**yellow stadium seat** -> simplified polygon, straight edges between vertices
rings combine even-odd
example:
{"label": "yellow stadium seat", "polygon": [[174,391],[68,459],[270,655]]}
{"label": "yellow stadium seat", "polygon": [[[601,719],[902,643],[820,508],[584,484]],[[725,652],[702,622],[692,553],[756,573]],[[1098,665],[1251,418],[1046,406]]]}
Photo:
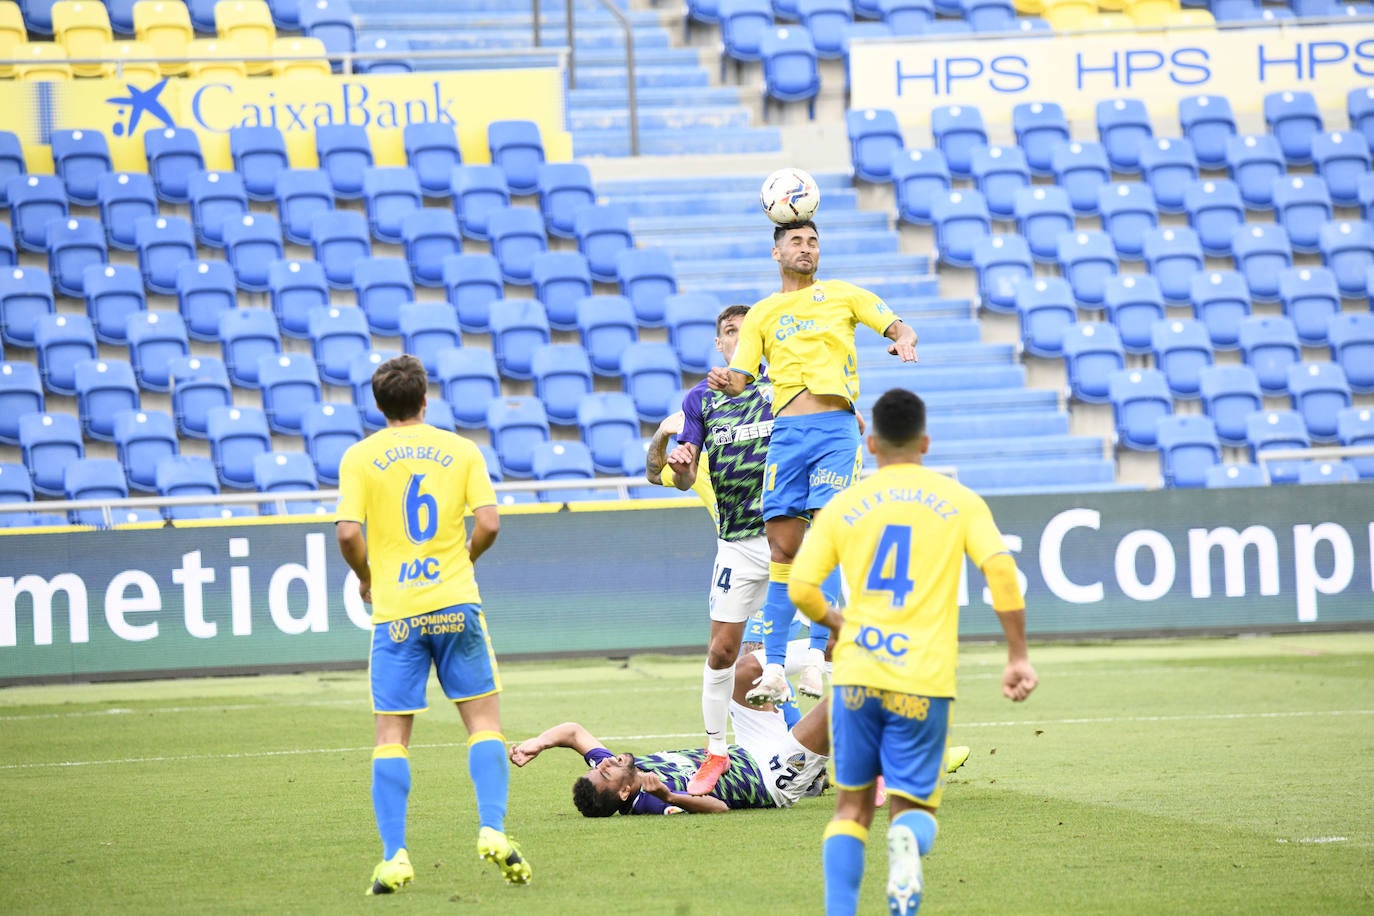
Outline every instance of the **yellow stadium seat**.
{"label": "yellow stadium seat", "polygon": [[1081,30],[1088,27],[1096,21],[1098,14],[1096,3],[1092,0],[1044,0],[1042,16],[1055,31]]}
{"label": "yellow stadium seat", "polygon": [[[103,3],[92,0],[60,0],[52,5],[52,17],[55,40],[65,46],[69,59],[90,59],[102,57],[104,43],[114,40],[107,10]],[[73,63],[72,68],[76,76],[101,76],[104,68],[101,63]]]}
{"label": "yellow stadium seat", "polygon": [[1216,21],[1214,16],[1209,10],[1191,8],[1189,9],[1181,9],[1171,14],[1166,20],[1165,24],[1169,26],[1202,28],[1215,27]]}
{"label": "yellow stadium seat", "polygon": [[1112,13],[1104,12],[1091,17],[1087,17],[1075,28],[1093,31],[1109,31],[1134,29],[1135,24],[1129,17],[1122,13]]}
{"label": "yellow stadium seat", "polygon": [[[276,34],[270,8],[264,0],[220,0],[214,7],[217,30],[220,38],[231,40],[238,44],[246,57],[270,58]],[[256,74],[273,72],[273,62],[268,60],[246,62],[248,72]]]}
{"label": "yellow stadium seat", "polygon": [[154,82],[160,80],[162,75],[157,63],[150,60],[156,56],[152,47],[146,43],[134,40],[117,40],[106,43],[103,47],[101,56],[106,59],[103,76],[127,80],[136,76],[149,79]]}
{"label": "yellow stadium seat", "polygon": [[160,71],[165,75],[183,74],[187,68],[185,57],[188,45],[194,38],[189,12],[184,4],[178,0],[138,0],[134,6],[134,22],[137,39],[151,46],[159,60]]}
{"label": "yellow stadium seat", "polygon": [[1124,5],[1123,0],[1097,0],[1097,6],[1100,12],[1118,12],[1122,11]]}
{"label": "yellow stadium seat", "polygon": [[[277,38],[272,46],[274,76],[289,77],[331,76],[332,72],[323,42],[317,38],[295,37],[291,38]],[[292,57],[308,57],[312,59],[285,60]]]}
{"label": "yellow stadium seat", "polygon": [[[0,60],[17,58],[23,54],[23,45],[27,44],[27,33],[20,7],[10,0],[3,0],[0,4]],[[0,77],[10,77],[14,75],[14,67],[10,65],[0,65]]]}
{"label": "yellow stadium seat", "polygon": [[1014,8],[1018,14],[1026,16],[1039,16],[1042,14],[1044,7],[1041,0],[1013,0],[1013,4]]}
{"label": "yellow stadium seat", "polygon": [[23,79],[31,81],[66,81],[73,79],[73,71],[67,60],[67,53],[63,46],[54,42],[29,42],[21,48],[19,60],[15,67],[16,75]]}
{"label": "yellow stadium seat", "polygon": [[208,80],[242,79],[248,76],[243,56],[243,49],[235,42],[222,39],[194,39],[188,47],[187,52],[189,75],[194,78]]}
{"label": "yellow stadium seat", "polygon": [[1172,15],[1181,11],[1179,0],[1126,0],[1124,10],[1135,24],[1141,26],[1157,26],[1166,24]]}

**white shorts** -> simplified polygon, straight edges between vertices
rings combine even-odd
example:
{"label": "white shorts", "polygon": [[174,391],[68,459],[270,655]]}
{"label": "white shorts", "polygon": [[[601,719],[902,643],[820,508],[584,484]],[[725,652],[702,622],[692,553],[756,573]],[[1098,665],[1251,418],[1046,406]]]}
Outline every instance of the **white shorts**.
{"label": "white shorts", "polygon": [[828,757],[811,752],[802,746],[787,727],[782,712],[777,710],[763,711],[731,701],[730,712],[735,734],[735,741],[753,757],[763,775],[766,788],[776,807],[788,807],[795,803],[824,772]]}
{"label": "white shorts", "polygon": [[768,575],[771,553],[765,536],[761,535],[737,541],[719,540],[709,594],[709,615],[711,620],[732,623],[744,623],[762,607],[768,585]]}

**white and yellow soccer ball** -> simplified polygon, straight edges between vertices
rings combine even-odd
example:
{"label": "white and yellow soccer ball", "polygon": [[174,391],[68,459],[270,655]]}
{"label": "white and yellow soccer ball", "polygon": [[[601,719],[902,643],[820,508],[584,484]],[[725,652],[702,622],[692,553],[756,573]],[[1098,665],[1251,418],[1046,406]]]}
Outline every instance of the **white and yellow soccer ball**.
{"label": "white and yellow soccer ball", "polygon": [[815,215],[820,202],[820,189],[810,174],[798,168],[783,168],[772,173],[765,179],[760,192],[761,206],[766,215],[775,223],[782,225],[809,220]]}

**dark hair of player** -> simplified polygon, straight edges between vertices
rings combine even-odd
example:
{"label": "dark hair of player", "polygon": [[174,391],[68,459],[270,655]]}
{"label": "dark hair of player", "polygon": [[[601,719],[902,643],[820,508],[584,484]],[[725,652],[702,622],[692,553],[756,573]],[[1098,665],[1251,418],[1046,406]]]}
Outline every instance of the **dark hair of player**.
{"label": "dark hair of player", "polygon": [[718,315],[716,321],[716,333],[719,337],[724,324],[727,320],[745,315],[749,310],[749,306],[738,304],[732,304],[724,308]]}
{"label": "dark hair of player", "polygon": [[418,416],[423,406],[428,384],[426,371],[421,361],[412,355],[404,354],[382,363],[376,370],[372,378],[372,389],[378,408],[388,420],[397,421],[407,420]]}
{"label": "dark hair of player", "polygon": [[907,447],[914,444],[926,430],[926,408],[921,398],[907,389],[893,388],[883,393],[874,404],[872,410],[872,432],[879,440],[895,448]]}
{"label": "dark hair of player", "polygon": [[818,229],[813,220],[808,219],[804,221],[800,221],[777,225],[774,230],[773,235],[774,244],[775,246],[783,239],[787,232],[798,229],[809,228],[819,235]]}
{"label": "dark hair of player", "polygon": [[614,793],[607,791],[598,791],[589,778],[582,776],[573,783],[573,801],[578,811],[585,817],[610,817],[619,811],[620,800]]}

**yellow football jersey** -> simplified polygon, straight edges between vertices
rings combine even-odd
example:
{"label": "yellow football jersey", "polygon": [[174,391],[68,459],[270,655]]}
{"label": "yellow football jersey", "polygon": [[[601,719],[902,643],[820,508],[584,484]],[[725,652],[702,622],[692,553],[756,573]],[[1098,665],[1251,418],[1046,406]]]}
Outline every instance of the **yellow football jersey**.
{"label": "yellow football jersey", "polygon": [[739,330],[738,347],[729,367],[755,378],[760,362],[766,362],[774,390],[773,401],[775,415],[804,389],[819,395],[839,395],[854,403],[860,395],[854,332],[860,322],[883,334],[896,318],[891,309],[874,293],[844,281],[825,280],[791,293],[776,293],[755,304],[746,315]]}
{"label": "yellow football jersey", "polygon": [[916,464],[889,465],[838,494],[820,513],[805,538],[792,569],[791,579],[818,586],[838,563],[850,588],[844,626],[834,650],[832,682],[938,697],[954,697],[958,645],[958,593],[965,553],[979,568],[992,556],[1007,550],[984,499],[956,481]]}
{"label": "yellow football jersey", "polygon": [[369,562],[372,573],[373,623],[382,623],[465,603],[481,603],[474,572],[468,553],[465,515],[478,508],[497,504],[483,457],[475,444],[453,433],[423,423],[383,429],[348,448],[340,464],[340,496],[335,520],[365,523]]}
{"label": "yellow football jersey", "polygon": [[[719,514],[716,496],[711,483],[708,458],[704,450],[700,456],[692,490],[699,498],[710,515],[715,526],[719,529]],[[676,488],[672,469],[666,463],[660,475],[660,480],[665,487]]]}

